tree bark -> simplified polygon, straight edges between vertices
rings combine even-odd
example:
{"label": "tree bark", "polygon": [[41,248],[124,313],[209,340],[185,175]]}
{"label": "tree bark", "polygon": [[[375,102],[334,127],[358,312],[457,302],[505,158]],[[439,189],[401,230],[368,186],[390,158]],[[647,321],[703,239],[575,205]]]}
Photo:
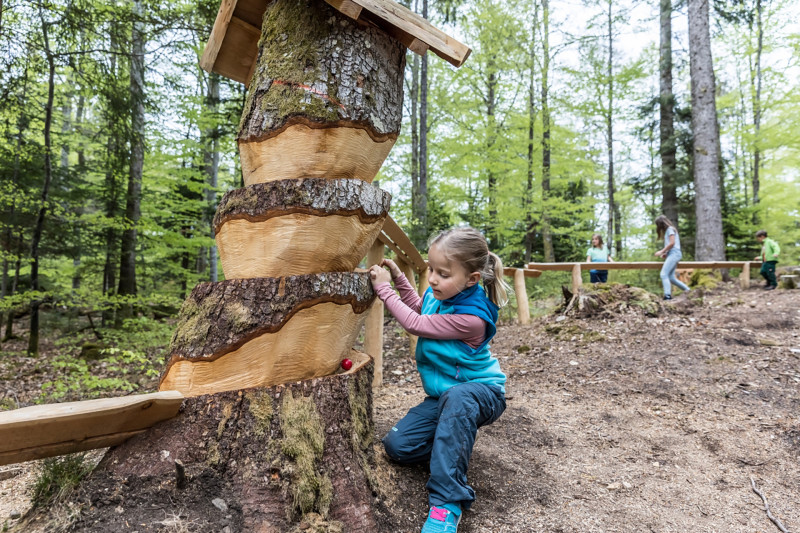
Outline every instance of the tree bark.
{"label": "tree bark", "polygon": [[356,178],[371,182],[400,132],[402,108],[405,47],[377,27],[359,25],[321,0],[276,0],[268,5],[264,18],[259,54],[247,98],[238,136],[245,183],[249,184],[273,180],[303,177]]}
{"label": "tree bark", "polygon": [[[212,216],[207,216],[207,221],[212,237],[214,236],[213,221],[213,214],[216,208],[219,166],[220,158],[220,127],[215,124],[213,128],[205,132],[204,155],[204,170],[207,177],[208,187],[205,194],[206,200],[206,212]],[[212,114],[216,114],[219,108],[220,92],[220,75],[215,73],[208,73],[208,85],[206,97],[206,104]],[[218,279],[217,247],[213,245],[208,248],[209,280],[215,283]]]}
{"label": "tree bark", "polygon": [[[752,105],[755,134],[753,153],[753,175],[752,179],[753,199],[753,204],[757,205],[759,201],[761,153],[760,152],[760,128],[762,112],[761,94],[762,88],[762,82],[761,59],[763,47],[762,4],[762,0],[756,0],[756,23],[757,39],[755,72],[751,74],[751,86],[754,85],[754,93]],[[757,213],[754,213],[754,222],[758,221]]]}
{"label": "tree bark", "polygon": [[535,1],[533,20],[531,27],[531,39],[529,55],[529,62],[530,75],[528,97],[528,139],[526,191],[523,200],[523,208],[525,215],[524,254],[524,264],[531,262],[533,246],[533,241],[535,236],[533,211],[534,171],[534,148],[536,112],[535,101],[536,85],[535,81],[536,63],[536,53],[535,49],[536,33],[538,26],[538,12],[539,4]]}
{"label": "tree bark", "polygon": [[213,223],[224,272],[227,279],[281,276],[340,271],[349,273],[357,266],[379,234],[389,210],[391,194],[361,180],[343,179],[333,180],[311,178],[303,180],[285,180],[256,184],[229,192],[223,197]]}
{"label": "tree bark", "polygon": [[44,136],[44,169],[45,179],[42,189],[40,207],[34,228],[31,244],[31,289],[34,293],[34,298],[31,304],[30,332],[27,353],[32,356],[38,355],[39,330],[39,308],[41,303],[37,294],[39,290],[39,246],[42,235],[52,177],[52,143],[51,136],[55,80],[55,59],[50,48],[49,35],[49,23],[45,21],[42,9],[40,6],[39,17],[41,22],[44,50],[48,67],[48,94],[45,109]]}
{"label": "tree bark", "polygon": [[411,71],[411,88],[410,92],[411,104],[410,128],[411,132],[411,172],[412,196],[411,200],[412,208],[412,241],[419,250],[424,250],[427,236],[421,223],[423,208],[421,204],[420,187],[420,154],[419,137],[419,96],[420,56],[414,52]]}
{"label": "tree bark", "polygon": [[662,194],[662,211],[674,224],[678,225],[678,214],[676,176],[676,146],[674,128],[674,96],[672,86],[672,52],[671,43],[672,35],[671,28],[672,6],[671,0],[660,0],[660,96],[659,100],[660,118],[660,143]]}
{"label": "tree bark", "polygon": [[[419,192],[417,200],[417,211],[419,218],[421,240],[419,250],[427,249],[427,240],[430,230],[428,216],[428,141],[428,98],[429,94],[428,77],[428,53],[421,56],[420,75],[420,116],[419,157]],[[422,0],[422,18],[428,19],[428,0]]]}
{"label": "tree bark", "polygon": [[549,0],[542,0],[543,25],[542,52],[541,101],[543,127],[542,134],[542,202],[543,206],[542,223],[542,232],[545,262],[554,262],[555,260],[550,221],[548,199],[550,194],[551,144],[550,137],[551,133],[550,114],[548,99],[549,87],[549,65],[550,61],[549,50]]}
{"label": "tree bark", "polygon": [[613,141],[614,137],[613,125],[614,105],[613,48],[613,29],[612,2],[608,0],[607,21],[607,40],[608,51],[607,72],[608,84],[607,89],[608,107],[606,117],[607,143],[608,173],[607,183],[609,202],[608,239],[610,243],[613,238],[616,250],[615,257],[621,258],[622,252],[620,210],[615,200],[614,157]]}
{"label": "tree bark", "polygon": [[374,295],[368,273],[325,273],[290,277],[241,279],[197,285],[184,303],[170,346],[166,368],[161,379],[160,390],[180,390],[186,397],[257,386],[266,386],[333,374],[350,351]]}
{"label": "tree bark", "polygon": [[[145,125],[144,90],[144,49],[143,8],[141,0],[133,0],[133,12],[134,18],[131,39],[130,79],[131,113],[131,150],[125,216],[126,229],[122,232],[118,295],[132,297],[137,295],[136,262],[137,227],[140,217],[140,210],[142,179],[144,159]],[[116,318],[116,325],[120,326],[123,319],[133,316],[133,304],[126,303],[121,306]]]}
{"label": "tree bark", "polygon": [[[220,393],[185,400],[179,415],[110,450],[81,488],[82,514],[71,530],[91,533],[126,530],[133,524],[145,524],[145,532],[164,526],[169,516],[179,516],[203,531],[281,532],[286,531],[369,532],[380,531],[372,506],[373,492],[379,489],[373,470],[374,466],[371,380],[374,365],[366,355],[353,352],[354,367],[348,372],[293,384]],[[185,489],[180,489],[176,469],[178,461],[185,474]]]}
{"label": "tree bark", "polygon": [[722,223],[717,123],[715,99],[715,82],[710,41],[708,0],[690,0],[688,7],[691,83],[692,103],[692,125],[694,141],[694,178],[696,197],[696,222],[697,228],[695,254],[697,261],[725,260],[725,252]]}

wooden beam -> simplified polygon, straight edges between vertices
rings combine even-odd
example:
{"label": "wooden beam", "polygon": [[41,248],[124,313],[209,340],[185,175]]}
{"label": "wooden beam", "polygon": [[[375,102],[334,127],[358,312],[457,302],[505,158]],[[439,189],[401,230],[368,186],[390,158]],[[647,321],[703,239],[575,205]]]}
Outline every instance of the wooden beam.
{"label": "wooden beam", "polygon": [[[654,261],[652,262],[609,262],[605,263],[579,262],[551,263],[529,263],[527,268],[543,271],[572,271],[575,265],[579,265],[581,270],[588,270],[601,268],[601,264],[603,270],[609,270],[652,269],[661,269],[664,262]],[[743,268],[745,264],[753,264],[760,265],[760,262],[744,261],[714,261],[708,262],[688,261],[678,263],[677,268],[684,269],[710,269],[733,268]]]}
{"label": "wooden beam", "polygon": [[526,278],[537,278],[541,276],[542,272],[541,270],[523,269],[519,269],[511,267],[505,267],[503,273],[506,276],[512,277],[516,276],[517,271],[522,271]]}
{"label": "wooden beam", "polygon": [[422,298],[429,287],[428,276],[428,272],[427,268],[419,273],[419,286],[418,293]]}
{"label": "wooden beam", "polygon": [[387,216],[383,226],[383,234],[397,246],[408,259],[418,273],[427,270],[427,263],[405,233],[391,216]]}
{"label": "wooden beam", "polygon": [[530,316],[529,305],[525,281],[525,271],[522,269],[516,269],[514,276],[514,287],[517,303],[517,313],[520,324],[525,325],[530,324]]}
{"label": "wooden beam", "polygon": [[358,20],[362,10],[361,6],[351,0],[326,0],[326,2],[339,11],[354,20]]}
{"label": "wooden beam", "polygon": [[577,294],[582,284],[581,267],[581,263],[574,263],[572,269],[572,290],[573,294]]}
{"label": "wooden beam", "polygon": [[740,288],[744,290],[745,289],[749,289],[750,285],[750,263],[746,262],[743,266],[739,278],[740,284]]}
{"label": "wooden beam", "polygon": [[222,0],[216,19],[209,38],[200,60],[200,67],[211,73],[213,69],[227,32],[230,21],[238,0]]}
{"label": "wooden beam", "polygon": [[177,415],[184,397],[178,391],[163,391],[157,393],[75,402],[34,406],[0,413],[0,465],[119,444],[134,434]]}
{"label": "wooden beam", "polygon": [[[359,18],[371,22],[397,38],[416,53],[424,53],[428,48],[440,57],[457,67],[461,66],[471,53],[471,49],[432,25],[429,21],[405,7],[391,0],[349,0],[363,8]],[[338,9],[336,5],[342,0],[325,0],[329,4]]]}
{"label": "wooden beam", "polygon": [[[368,312],[365,324],[365,330],[364,351],[374,359],[375,363],[373,383],[373,387],[377,388],[382,385],[383,368],[383,326],[384,304],[379,298],[376,298]],[[384,244],[377,239],[370,249],[367,255],[367,267],[377,264],[380,264],[384,256]]]}

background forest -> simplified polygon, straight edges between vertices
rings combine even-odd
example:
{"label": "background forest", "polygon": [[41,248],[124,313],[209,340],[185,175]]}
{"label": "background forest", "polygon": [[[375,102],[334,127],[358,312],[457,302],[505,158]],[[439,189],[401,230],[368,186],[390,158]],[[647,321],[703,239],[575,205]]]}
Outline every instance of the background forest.
{"label": "background forest", "polygon": [[[196,282],[222,280],[210,224],[222,193],[242,185],[235,140],[246,88],[197,66],[219,6],[217,0],[5,1],[0,6],[0,216],[2,341],[24,338],[30,355],[39,353],[40,338],[52,338],[64,368],[82,365],[69,354],[104,349],[108,366],[144,365],[169,338],[171,318]],[[679,224],[685,259],[722,259],[696,248],[695,235],[708,235],[697,215],[696,153],[693,128],[687,4],[665,0],[507,0],[414,0],[409,6],[473,48],[472,55],[460,70],[434,57],[409,54],[403,132],[376,181],[394,195],[392,213],[423,252],[428,235],[446,226],[468,223],[482,229],[506,263],[584,260],[592,233],[603,233],[615,259],[649,260],[656,246],[653,219],[663,212]],[[753,258],[759,249],[752,234],[762,227],[783,246],[782,263],[797,263],[800,234],[800,8],[791,0],[716,0],[709,5],[715,89],[719,195],[710,210],[722,219],[721,252],[729,260]],[[123,380],[107,383],[83,376],[78,383],[53,382],[50,397],[137,385]],[[540,297],[556,287],[537,280],[532,293]]]}

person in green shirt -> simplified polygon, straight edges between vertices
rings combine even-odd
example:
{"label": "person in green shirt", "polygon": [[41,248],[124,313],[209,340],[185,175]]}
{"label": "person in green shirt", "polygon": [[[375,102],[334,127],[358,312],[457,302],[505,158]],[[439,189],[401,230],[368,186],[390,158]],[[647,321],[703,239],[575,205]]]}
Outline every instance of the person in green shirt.
{"label": "person in green shirt", "polygon": [[[597,234],[593,234],[591,242],[592,246],[587,250],[587,262],[613,262],[612,258],[608,250],[604,244],[601,235]],[[607,283],[608,270],[600,270],[592,269],[590,272],[590,279],[591,283]]]}
{"label": "person in green shirt", "polygon": [[763,290],[772,290],[777,287],[777,283],[775,271],[780,251],[780,247],[775,240],[768,238],[767,230],[759,230],[756,234],[756,238],[762,245],[760,256],[756,256],[755,260],[761,260],[762,262],[760,273],[766,280],[766,285]]}

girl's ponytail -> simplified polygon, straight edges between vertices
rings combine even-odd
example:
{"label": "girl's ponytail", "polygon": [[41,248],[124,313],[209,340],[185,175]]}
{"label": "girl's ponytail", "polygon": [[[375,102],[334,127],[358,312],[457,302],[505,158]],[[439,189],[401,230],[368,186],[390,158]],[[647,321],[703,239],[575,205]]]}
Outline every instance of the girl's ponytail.
{"label": "girl's ponytail", "polygon": [[487,296],[493,303],[499,307],[505,306],[508,302],[508,295],[509,285],[504,281],[503,266],[502,261],[499,256],[492,252],[488,252],[487,267],[482,274],[484,280],[483,284],[487,292]]}

